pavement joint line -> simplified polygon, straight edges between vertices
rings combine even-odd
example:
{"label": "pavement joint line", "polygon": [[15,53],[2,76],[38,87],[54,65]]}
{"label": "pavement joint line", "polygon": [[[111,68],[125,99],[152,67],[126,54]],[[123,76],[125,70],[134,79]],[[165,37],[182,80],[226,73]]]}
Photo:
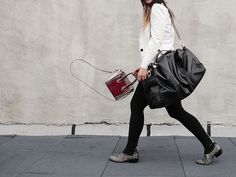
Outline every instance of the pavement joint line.
{"label": "pavement joint line", "polygon": [[232,146],[236,146],[236,145],[229,136],[227,139],[234,145]]}
{"label": "pavement joint line", "polygon": [[181,164],[183,171],[185,177],[187,177],[185,171],[184,167],[180,154],[178,146],[176,141],[176,137],[174,135],[174,140],[177,150],[178,154]]}
{"label": "pavement joint line", "polygon": [[[8,142],[13,140],[13,138],[14,140],[17,135],[13,135],[15,136],[10,136],[9,135],[10,139],[6,141],[1,144],[0,145],[1,146],[4,144],[8,143]],[[7,136],[2,136],[5,137],[9,137]]]}
{"label": "pavement joint line", "polygon": [[20,172],[19,171],[19,175],[15,176],[18,177],[20,175],[24,174],[26,170],[33,166],[33,165],[46,156],[46,154],[47,154],[52,151],[49,151],[52,149],[63,141],[64,141],[65,137],[63,137],[62,140],[59,141],[48,150],[40,157],[34,161],[27,167]]}
{"label": "pavement joint line", "polygon": [[[8,143],[8,142],[13,140],[13,138],[14,140],[16,136],[14,136],[14,137],[10,139],[5,142],[4,141],[1,145],[0,143],[0,147],[4,144]],[[0,166],[5,163],[8,159],[4,160],[1,164],[0,162]]]}
{"label": "pavement joint line", "polygon": [[62,177],[62,175],[66,177],[68,175],[86,175],[88,174],[78,173],[62,173],[48,172],[24,172],[20,174],[16,174],[18,175],[13,177],[19,177],[19,175],[26,174],[35,174],[38,175],[36,174],[41,175],[61,175]]}
{"label": "pavement joint line", "polygon": [[[37,174],[41,175],[42,173],[42,175],[46,174],[50,174],[55,175],[53,174],[58,175],[54,173],[40,172],[23,172],[23,174]],[[23,175],[22,174],[18,174],[16,177],[19,175]]]}
{"label": "pavement joint line", "polygon": [[[109,159],[108,159],[104,168],[102,172],[100,177],[102,177],[104,173],[109,162]],[[113,154],[121,138],[121,137],[120,135],[113,150],[111,154]]]}

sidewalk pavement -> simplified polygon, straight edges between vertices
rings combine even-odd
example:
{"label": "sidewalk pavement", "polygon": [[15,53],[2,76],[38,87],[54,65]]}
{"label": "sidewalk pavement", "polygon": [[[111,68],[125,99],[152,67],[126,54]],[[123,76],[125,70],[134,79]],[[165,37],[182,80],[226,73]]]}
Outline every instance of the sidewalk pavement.
{"label": "sidewalk pavement", "polygon": [[139,142],[138,148],[140,155],[139,163],[115,163],[108,160],[111,154],[116,154],[122,151],[127,141],[127,136],[108,136],[90,135],[56,136],[28,136],[2,135],[0,138],[0,177],[236,177],[236,138],[232,137],[213,137],[222,147],[224,152],[220,157],[214,159],[214,163],[208,166],[196,165],[195,160],[203,157],[203,148],[198,140],[192,136],[155,136],[147,137],[141,136]]}

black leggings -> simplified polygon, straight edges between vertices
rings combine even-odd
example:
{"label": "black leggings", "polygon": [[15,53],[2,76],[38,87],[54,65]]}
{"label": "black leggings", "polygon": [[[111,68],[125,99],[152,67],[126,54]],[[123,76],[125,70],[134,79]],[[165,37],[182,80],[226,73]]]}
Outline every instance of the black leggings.
{"label": "black leggings", "polygon": [[[138,140],[142,131],[144,123],[144,112],[143,114],[144,108],[148,105],[146,102],[143,87],[141,83],[139,82],[137,86],[134,94],[131,100],[130,104],[131,110],[131,114],[129,128],[129,132],[127,144],[123,152],[129,154],[133,154],[138,143]],[[205,149],[212,143],[212,141],[202,126],[199,122],[195,117],[184,110],[181,104],[181,101],[176,102],[176,103],[169,105],[165,107],[170,117],[174,118],[181,122],[189,131],[193,133],[202,144],[203,145]]]}

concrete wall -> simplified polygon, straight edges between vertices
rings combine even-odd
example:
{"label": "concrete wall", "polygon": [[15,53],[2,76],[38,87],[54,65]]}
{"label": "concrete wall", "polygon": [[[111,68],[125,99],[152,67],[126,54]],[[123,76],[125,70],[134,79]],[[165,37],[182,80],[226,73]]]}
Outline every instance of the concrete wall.
{"label": "concrete wall", "polygon": [[[97,122],[106,121],[112,123],[128,123],[130,114],[129,103],[132,95],[121,101],[117,102],[108,101],[90,90],[84,85],[73,78],[70,73],[69,66],[71,61],[77,58],[82,58],[101,68],[109,70],[120,68],[127,72],[133,71],[140,64],[141,60],[138,49],[138,37],[142,22],[142,9],[139,0],[134,1],[120,0],[99,0],[93,1],[81,0],[0,0],[0,106],[0,123],[7,124],[22,123],[29,124],[33,123],[46,124],[82,124],[86,122]],[[235,42],[236,36],[235,32],[236,26],[236,2],[232,0],[168,0],[169,7],[173,9],[177,18],[177,24],[187,46],[193,50],[206,67],[207,71],[205,76],[193,94],[181,102],[184,108],[199,119],[203,123],[208,120],[214,123],[236,124],[236,77]],[[111,75],[95,71],[85,64],[77,62],[73,66],[73,71],[83,80],[107,96],[112,98],[104,83]],[[147,106],[145,110],[145,123],[179,123],[169,117],[165,109],[150,110]]]}

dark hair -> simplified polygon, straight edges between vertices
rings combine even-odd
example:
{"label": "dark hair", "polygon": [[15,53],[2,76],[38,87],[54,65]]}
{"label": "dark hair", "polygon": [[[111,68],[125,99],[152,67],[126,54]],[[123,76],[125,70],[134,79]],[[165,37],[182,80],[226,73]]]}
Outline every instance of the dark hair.
{"label": "dark hair", "polygon": [[[164,0],[153,0],[151,4],[150,2],[150,6],[151,6],[155,3],[157,3],[162,4],[160,3],[166,4]],[[141,0],[142,5],[144,6],[146,4],[146,0]]]}

